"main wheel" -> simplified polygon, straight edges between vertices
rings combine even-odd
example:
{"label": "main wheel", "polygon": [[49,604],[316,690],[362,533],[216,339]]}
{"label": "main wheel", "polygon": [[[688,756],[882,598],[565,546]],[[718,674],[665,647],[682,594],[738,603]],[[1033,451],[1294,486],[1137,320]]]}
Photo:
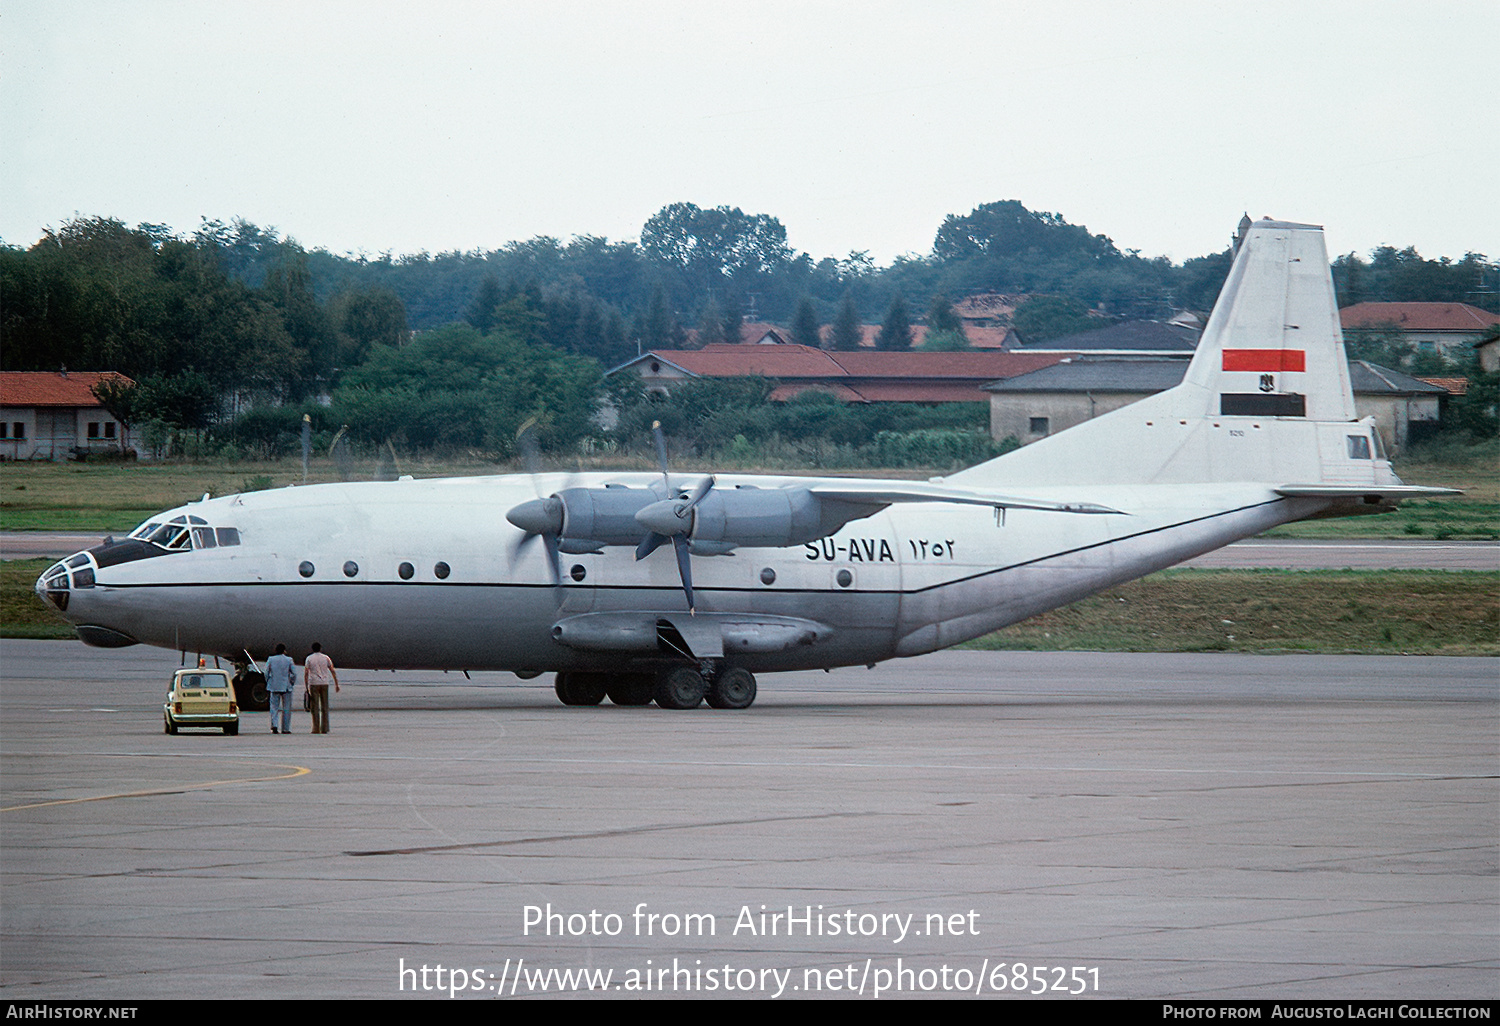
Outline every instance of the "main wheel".
{"label": "main wheel", "polygon": [[239,726],[238,722],[229,724],[225,724],[223,728],[224,734],[231,736],[237,736],[239,732]]}
{"label": "main wheel", "polygon": [[655,698],[658,705],[663,708],[684,710],[695,708],[703,701],[708,686],[700,672],[692,667],[680,666],[663,671],[656,679]]}
{"label": "main wheel", "polygon": [[248,670],[234,679],[234,689],[237,703],[242,711],[263,712],[270,709],[270,700],[264,675],[256,671]]}
{"label": "main wheel", "polygon": [[613,704],[621,706],[643,706],[649,704],[654,697],[655,679],[649,674],[622,674],[614,677],[607,686],[607,694]]}
{"label": "main wheel", "polygon": [[603,675],[590,673],[558,672],[555,679],[554,689],[560,701],[565,705],[578,706],[598,705],[605,696],[605,679]]}
{"label": "main wheel", "polygon": [[754,675],[748,670],[738,667],[724,669],[716,676],[707,693],[707,700],[710,706],[720,709],[746,709],[754,702],[757,692],[757,685]]}
{"label": "main wheel", "polygon": [[164,715],[165,725],[165,733],[172,735],[176,735],[178,732],[178,728],[175,722],[170,717],[170,715]]}

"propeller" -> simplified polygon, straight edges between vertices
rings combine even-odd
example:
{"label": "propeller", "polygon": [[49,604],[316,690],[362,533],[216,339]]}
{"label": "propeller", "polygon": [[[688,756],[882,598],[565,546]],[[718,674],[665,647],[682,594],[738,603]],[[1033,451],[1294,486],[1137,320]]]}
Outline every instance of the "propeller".
{"label": "propeller", "polygon": [[[560,588],[562,581],[559,548],[559,538],[564,527],[565,509],[561,499],[554,495],[521,503],[506,513],[506,519],[524,533],[511,552],[512,565],[520,559],[525,549],[538,539],[542,542],[554,590]],[[539,474],[539,458],[535,435],[536,417],[526,419],[517,431],[517,449],[534,484]]]}
{"label": "propeller", "polygon": [[642,509],[635,514],[635,520],[648,531],[636,549],[636,560],[641,560],[670,538],[673,544],[680,577],[690,613],[696,612],[692,584],[688,536],[693,528],[693,509],[712,491],[716,477],[710,475],[701,480],[689,494],[674,497],[669,473],[666,445],[660,422],[656,420],[653,424],[653,435],[667,498]]}

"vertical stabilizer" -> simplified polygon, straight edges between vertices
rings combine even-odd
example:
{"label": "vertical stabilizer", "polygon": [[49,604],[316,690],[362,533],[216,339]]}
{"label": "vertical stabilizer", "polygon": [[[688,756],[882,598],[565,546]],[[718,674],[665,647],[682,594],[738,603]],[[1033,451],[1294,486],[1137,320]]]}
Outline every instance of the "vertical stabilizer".
{"label": "vertical stabilizer", "polygon": [[1248,224],[1237,240],[1237,254],[1183,383],[1201,389],[1208,403],[1200,416],[1304,417],[1309,420],[1347,422],[1356,418],[1336,302],[1321,227],[1268,220]]}
{"label": "vertical stabilizer", "polygon": [[1348,455],[1378,450],[1370,424],[1349,429],[1367,438],[1365,444],[1348,442],[1347,432],[1328,425],[1350,425],[1356,416],[1332,282],[1321,227],[1271,220],[1241,223],[1232,267],[1181,384],[948,478],[951,483],[992,488],[1016,482],[1057,485],[1124,483],[1373,481],[1381,472],[1370,458]]}

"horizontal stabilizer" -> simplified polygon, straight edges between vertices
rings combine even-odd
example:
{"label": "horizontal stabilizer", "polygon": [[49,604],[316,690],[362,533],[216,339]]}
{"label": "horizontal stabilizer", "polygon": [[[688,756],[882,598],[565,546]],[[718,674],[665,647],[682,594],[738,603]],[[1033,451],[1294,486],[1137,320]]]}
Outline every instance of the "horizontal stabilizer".
{"label": "horizontal stabilizer", "polygon": [[1374,501],[1394,503],[1404,499],[1423,497],[1461,495],[1463,490],[1453,488],[1406,485],[1362,485],[1292,484],[1278,487],[1274,490],[1280,495],[1296,498],[1348,499],[1366,497],[1372,497]]}

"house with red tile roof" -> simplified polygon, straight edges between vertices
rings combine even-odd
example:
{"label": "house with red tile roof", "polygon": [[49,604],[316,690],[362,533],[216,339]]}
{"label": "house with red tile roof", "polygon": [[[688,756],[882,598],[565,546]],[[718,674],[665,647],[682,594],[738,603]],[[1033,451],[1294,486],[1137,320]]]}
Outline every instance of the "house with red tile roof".
{"label": "house with red tile roof", "polygon": [[[1019,344],[1013,328],[1006,326],[988,326],[965,322],[963,328],[970,345],[975,349],[988,350],[1008,349]],[[789,345],[794,343],[791,329],[764,322],[747,322],[741,326],[741,344],[754,345]],[[861,324],[861,349],[875,349],[877,337],[881,329],[880,324]],[[913,347],[920,347],[925,340],[929,329],[926,325],[912,325]],[[825,348],[831,344],[833,325],[825,325],[820,328],[820,337]],[[699,333],[694,329],[685,333],[690,344],[696,345]]]}
{"label": "house with red tile roof", "polygon": [[755,345],[718,344],[695,350],[652,350],[611,370],[608,374],[638,373],[648,388],[668,392],[675,383],[698,378],[760,376],[777,382],[770,398],[780,402],[807,391],[822,391],[849,402],[902,402],[909,403],[988,402],[985,384],[1049,366],[1063,358],[1060,354],[1031,354],[996,351],[936,352],[828,351],[795,344]]}
{"label": "house with red tile roof", "polygon": [[1340,322],[1347,340],[1363,333],[1393,332],[1422,349],[1442,351],[1447,356],[1462,356],[1489,328],[1500,324],[1500,315],[1463,303],[1425,302],[1364,302],[1340,309]]}
{"label": "house with red tile roof", "polygon": [[114,372],[38,372],[0,371],[0,459],[66,459],[91,452],[123,451],[130,446],[129,428],[110,415],[92,392],[94,386],[105,379],[119,379],[130,384],[130,379]]}

